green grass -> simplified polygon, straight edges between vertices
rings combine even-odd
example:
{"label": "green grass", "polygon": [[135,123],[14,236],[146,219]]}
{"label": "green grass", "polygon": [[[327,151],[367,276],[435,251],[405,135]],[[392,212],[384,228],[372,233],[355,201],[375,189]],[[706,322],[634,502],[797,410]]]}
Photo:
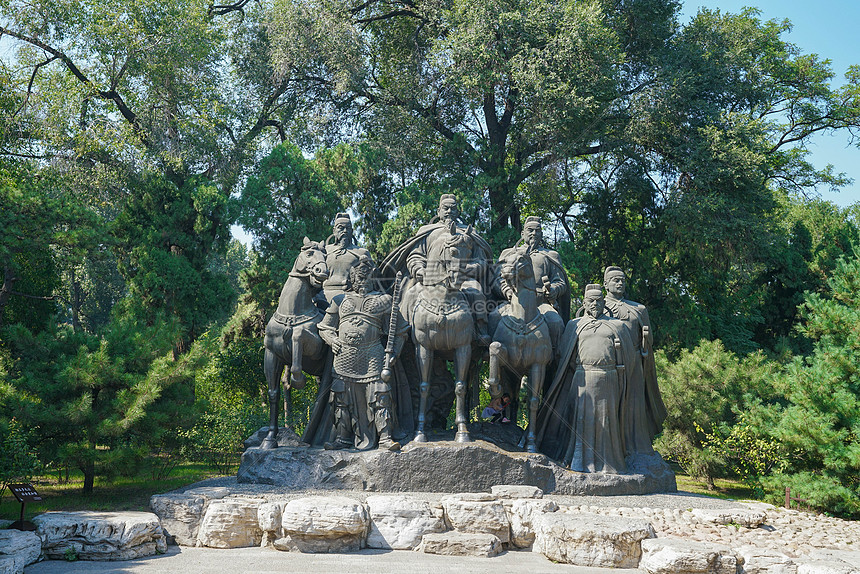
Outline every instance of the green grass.
{"label": "green grass", "polygon": [[714,489],[709,489],[706,481],[695,478],[688,475],[676,464],[669,462],[670,465],[676,476],[677,490],[711,497],[725,499],[741,500],[754,499],[754,494],[753,490],[742,482],[737,480],[719,478],[714,480]]}
{"label": "green grass", "polygon": [[[116,477],[108,480],[96,478],[93,493],[88,495],[83,494],[83,476],[79,473],[70,472],[69,483],[60,483],[56,475],[47,475],[36,477],[31,482],[44,500],[40,503],[27,504],[25,510],[25,519],[30,519],[37,514],[48,511],[98,510],[103,511],[149,511],[149,498],[154,494],[166,492],[217,475],[209,466],[198,463],[185,463],[177,466],[169,478],[158,480],[152,479],[150,474],[126,477]],[[17,520],[20,513],[20,505],[7,488],[0,503],[0,519]]]}

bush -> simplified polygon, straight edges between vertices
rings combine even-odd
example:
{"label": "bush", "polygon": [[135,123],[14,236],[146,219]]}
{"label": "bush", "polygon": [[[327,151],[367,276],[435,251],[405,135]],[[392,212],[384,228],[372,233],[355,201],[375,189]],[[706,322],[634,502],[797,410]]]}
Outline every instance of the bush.
{"label": "bush", "polygon": [[27,482],[42,469],[42,465],[38,459],[35,452],[28,444],[28,436],[18,421],[13,418],[5,424],[0,424],[0,502],[8,485],[20,482]]}

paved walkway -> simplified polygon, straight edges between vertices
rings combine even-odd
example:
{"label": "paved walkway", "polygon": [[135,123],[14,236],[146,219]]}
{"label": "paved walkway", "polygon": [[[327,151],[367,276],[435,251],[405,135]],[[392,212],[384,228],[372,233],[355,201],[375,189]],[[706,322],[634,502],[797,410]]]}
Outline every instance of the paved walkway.
{"label": "paved walkway", "polygon": [[308,554],[281,552],[264,548],[246,548],[226,550],[170,546],[166,555],[121,562],[97,562],[85,561],[71,562],[52,560],[31,565],[24,570],[25,574],[281,574],[423,574],[605,574],[639,573],[636,569],[614,569],[588,568],[552,563],[540,554],[527,551],[510,551],[492,558],[455,557],[431,555],[409,551],[366,550],[350,554]]}

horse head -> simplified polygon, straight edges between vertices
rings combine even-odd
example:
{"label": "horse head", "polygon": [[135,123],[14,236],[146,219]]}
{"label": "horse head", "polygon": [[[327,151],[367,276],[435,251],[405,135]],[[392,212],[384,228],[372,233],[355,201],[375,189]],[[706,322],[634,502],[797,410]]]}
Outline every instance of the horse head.
{"label": "horse head", "polygon": [[304,236],[303,243],[290,275],[296,277],[308,277],[312,286],[320,288],[329,275],[328,268],[326,262],[324,244],[310,240]]}
{"label": "horse head", "polygon": [[528,282],[534,282],[534,270],[531,258],[531,246],[525,245],[514,249],[513,256],[502,263],[500,273],[514,291],[518,292],[522,284],[528,285]]}

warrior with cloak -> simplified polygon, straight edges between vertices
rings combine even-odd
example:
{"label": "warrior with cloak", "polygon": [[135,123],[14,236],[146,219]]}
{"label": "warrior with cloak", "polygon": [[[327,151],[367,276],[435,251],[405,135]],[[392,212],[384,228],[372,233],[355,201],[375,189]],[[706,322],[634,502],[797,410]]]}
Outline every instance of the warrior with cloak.
{"label": "warrior with cloak", "polygon": [[652,442],[656,435],[661,431],[667,412],[658,388],[653,347],[653,334],[647,309],[644,305],[624,298],[626,290],[626,277],[621,267],[611,266],[604,270],[604,285],[607,291],[606,306],[609,313],[624,324],[634,345],[635,353],[635,361],[628,365],[628,382],[623,403],[625,423],[625,441],[627,454],[653,454]]}
{"label": "warrior with cloak", "polygon": [[537,447],[539,451],[575,471],[617,474],[626,472],[622,402],[627,382],[626,367],[634,358],[634,347],[622,322],[605,315],[603,292],[600,285],[589,284],[584,291],[584,315],[569,322],[562,336],[559,366],[538,413],[537,432]]}

